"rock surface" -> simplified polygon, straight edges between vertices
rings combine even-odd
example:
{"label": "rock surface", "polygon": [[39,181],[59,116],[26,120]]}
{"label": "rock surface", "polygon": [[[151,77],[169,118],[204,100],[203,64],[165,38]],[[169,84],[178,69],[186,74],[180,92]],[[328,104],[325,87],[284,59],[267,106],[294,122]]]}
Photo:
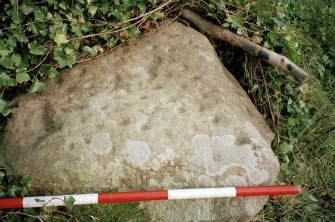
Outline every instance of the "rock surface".
{"label": "rock surface", "polygon": [[[39,95],[27,95],[20,98],[18,106],[14,111],[14,118],[10,121],[1,150],[1,164],[8,164],[15,174],[28,174],[33,178],[33,187],[45,191],[68,192],[124,191],[146,189],[235,186],[272,184],[275,180],[278,172],[278,161],[271,149],[272,133],[243,90],[218,59],[214,49],[205,36],[190,28],[178,23],[173,24],[157,32],[150,33],[132,46],[121,48],[105,56],[63,72],[60,77],[47,81],[46,91]],[[250,220],[262,207],[268,198],[262,197],[240,198],[146,202],[140,204],[148,213],[153,221],[217,221]]]}

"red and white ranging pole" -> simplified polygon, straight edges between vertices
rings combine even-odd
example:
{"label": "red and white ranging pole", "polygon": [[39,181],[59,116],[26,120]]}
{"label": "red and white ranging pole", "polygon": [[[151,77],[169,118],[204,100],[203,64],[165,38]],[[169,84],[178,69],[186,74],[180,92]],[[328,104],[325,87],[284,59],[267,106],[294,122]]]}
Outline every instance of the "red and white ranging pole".
{"label": "red and white ranging pole", "polygon": [[96,204],[118,202],[148,201],[157,200],[193,199],[206,198],[240,197],[251,196],[261,196],[284,195],[292,195],[301,193],[301,189],[300,186],[290,185],[279,185],[277,186],[260,186],[238,187],[210,188],[186,189],[164,190],[147,191],[125,192],[96,193],[92,194],[56,195],[58,196],[41,196],[17,198],[0,198],[0,209],[23,208],[29,208],[49,206],[65,206],[66,198],[73,197],[75,201],[73,205]]}

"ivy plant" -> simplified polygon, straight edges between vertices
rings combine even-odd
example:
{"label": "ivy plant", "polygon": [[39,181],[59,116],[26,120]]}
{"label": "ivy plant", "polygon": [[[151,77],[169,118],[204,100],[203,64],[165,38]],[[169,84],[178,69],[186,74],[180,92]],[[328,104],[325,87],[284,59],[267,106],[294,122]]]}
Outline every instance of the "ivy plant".
{"label": "ivy plant", "polygon": [[61,69],[67,67],[71,68],[77,62],[88,57],[94,57],[119,44],[128,43],[136,38],[141,31],[140,25],[147,19],[156,20],[164,18],[164,1],[159,5],[158,1],[126,0],[121,1],[95,0],[82,0],[74,1],[66,0],[58,1],[54,0],[42,1],[24,0],[20,1],[10,0],[0,1],[0,56],[0,114],[6,116],[10,114],[9,102],[17,95],[25,91],[31,93],[42,92],[45,88],[43,79],[56,77]]}

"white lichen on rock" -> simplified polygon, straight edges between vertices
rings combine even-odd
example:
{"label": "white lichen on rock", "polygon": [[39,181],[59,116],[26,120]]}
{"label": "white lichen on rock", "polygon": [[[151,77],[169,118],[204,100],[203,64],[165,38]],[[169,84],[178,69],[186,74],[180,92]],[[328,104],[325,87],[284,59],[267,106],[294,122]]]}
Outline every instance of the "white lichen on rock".
{"label": "white lichen on rock", "polygon": [[261,170],[257,169],[257,161],[258,157],[256,157],[254,152],[252,149],[255,144],[246,144],[236,145],[236,135],[210,136],[203,134],[201,135],[196,135],[192,140],[192,144],[195,150],[196,155],[197,155],[204,165],[206,174],[210,176],[215,176],[222,175],[229,169],[234,167],[241,168],[241,170],[245,171],[247,176],[249,180],[256,184],[260,184],[266,182],[269,178],[269,173],[265,170]]}
{"label": "white lichen on rock", "polygon": [[202,175],[198,177],[198,181],[199,187],[203,187],[208,188],[215,187],[216,184],[214,180],[210,177],[206,175]]}
{"label": "white lichen on rock", "polygon": [[147,143],[146,143],[142,141],[129,141],[127,144],[126,150],[127,152],[129,161],[136,166],[141,166],[148,161],[151,155],[151,151]]}
{"label": "white lichen on rock", "polygon": [[94,153],[99,154],[105,154],[111,151],[112,149],[112,142],[108,133],[102,132],[104,133],[98,133],[93,136],[89,145],[89,147]]}

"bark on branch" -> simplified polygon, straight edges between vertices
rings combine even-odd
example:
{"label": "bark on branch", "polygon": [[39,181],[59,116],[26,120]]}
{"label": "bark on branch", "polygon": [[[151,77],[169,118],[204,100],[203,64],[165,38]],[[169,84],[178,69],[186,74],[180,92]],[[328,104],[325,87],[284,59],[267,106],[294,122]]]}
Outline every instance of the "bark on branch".
{"label": "bark on branch", "polygon": [[191,10],[187,9],[182,9],[182,17],[201,32],[213,38],[219,39],[224,41],[232,45],[240,48],[276,67],[277,67],[285,71],[295,79],[301,84],[308,80],[309,76],[306,72],[299,67],[286,57],[269,50],[225,29],[222,28],[206,20],[196,13]]}

